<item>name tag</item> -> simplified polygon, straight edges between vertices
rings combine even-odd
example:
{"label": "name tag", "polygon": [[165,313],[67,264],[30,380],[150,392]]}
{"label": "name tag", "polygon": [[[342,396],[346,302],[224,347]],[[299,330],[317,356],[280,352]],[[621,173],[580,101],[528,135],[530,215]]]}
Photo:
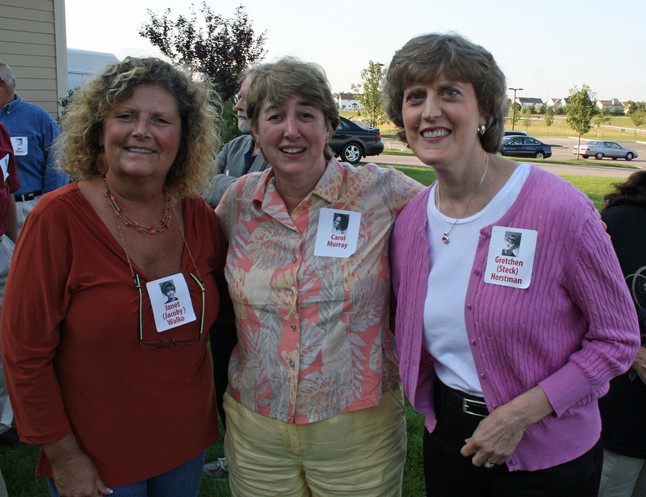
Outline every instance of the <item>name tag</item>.
{"label": "name tag", "polygon": [[28,137],[12,137],[10,138],[15,157],[16,156],[24,156],[28,155]]}
{"label": "name tag", "polygon": [[2,172],[3,176],[3,178],[6,182],[6,180],[9,176],[8,168],[9,166],[10,158],[10,154],[6,154],[4,157],[0,158],[0,168]]}
{"label": "name tag", "polygon": [[537,231],[510,227],[495,226],[492,230],[484,279],[485,283],[516,288],[528,288],[531,282],[537,238]]}
{"label": "name tag", "polygon": [[326,208],[322,208],[319,213],[319,219],[315,246],[314,255],[324,257],[329,257],[348,258],[356,251],[361,220],[361,212],[350,211]]}
{"label": "name tag", "polygon": [[187,283],[182,273],[173,274],[147,283],[146,287],[152,307],[157,332],[163,332],[168,330],[191,322],[196,320],[195,314]]}

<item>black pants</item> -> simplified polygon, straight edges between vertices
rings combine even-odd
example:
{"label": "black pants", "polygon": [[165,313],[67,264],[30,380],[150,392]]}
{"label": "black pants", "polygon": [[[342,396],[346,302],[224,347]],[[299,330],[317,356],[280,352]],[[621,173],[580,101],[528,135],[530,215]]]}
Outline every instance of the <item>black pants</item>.
{"label": "black pants", "polygon": [[209,331],[209,335],[213,365],[213,371],[216,395],[217,409],[225,429],[226,429],[226,418],[223,403],[223,397],[228,385],[228,365],[233,350],[237,343],[237,337],[235,324],[230,322],[216,321]]}
{"label": "black pants", "polygon": [[445,388],[436,388],[435,403],[438,422],[433,433],[425,431],[423,448],[426,491],[427,497],[597,497],[600,479],[603,456],[602,446],[600,441],[589,451],[575,460],[547,469],[535,471],[509,471],[506,465],[497,465],[490,469],[473,466],[471,458],[462,456],[459,451],[465,443],[465,439],[471,436],[483,418],[463,413],[449,397],[451,393]]}

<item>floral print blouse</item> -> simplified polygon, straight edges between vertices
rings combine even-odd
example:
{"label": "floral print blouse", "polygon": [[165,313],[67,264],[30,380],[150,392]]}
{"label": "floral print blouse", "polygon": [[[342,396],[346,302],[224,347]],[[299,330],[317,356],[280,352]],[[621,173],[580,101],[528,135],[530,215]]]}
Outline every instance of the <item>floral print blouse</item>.
{"label": "floral print blouse", "polygon": [[[216,211],[229,242],[226,277],[236,316],[238,343],[229,363],[229,393],[244,406],[262,415],[290,423],[307,424],[343,413],[380,405],[382,393],[399,385],[393,338],[390,329],[390,270],[388,258],[389,235],[397,214],[423,186],[399,171],[370,164],[357,168],[332,158],[315,188],[290,214],[276,188],[272,169],[239,178],[225,194]],[[328,210],[341,210],[357,222],[342,235],[329,235],[333,240],[356,239],[356,248],[353,253],[316,250],[317,238],[326,238],[328,231],[319,227],[319,220]]]}

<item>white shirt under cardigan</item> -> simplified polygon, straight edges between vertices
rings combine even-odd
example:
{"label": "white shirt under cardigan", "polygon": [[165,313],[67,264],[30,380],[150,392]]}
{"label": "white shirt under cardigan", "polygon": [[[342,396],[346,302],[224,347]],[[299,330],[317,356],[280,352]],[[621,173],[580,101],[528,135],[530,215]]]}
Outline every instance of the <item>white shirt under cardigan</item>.
{"label": "white shirt under cardigan", "polygon": [[[597,399],[607,392],[609,379],[629,368],[639,347],[639,334],[636,312],[613,248],[591,201],[567,182],[537,167],[530,167],[530,173],[515,203],[494,225],[482,229],[473,264],[464,310],[471,347],[488,408],[494,410],[536,385],[541,385],[555,412],[528,428],[506,465],[511,470],[536,470],[555,466],[574,459],[589,450],[599,439],[601,428]],[[394,330],[399,358],[400,374],[407,397],[417,411],[426,414],[425,426],[432,433],[437,424],[432,395],[435,378],[434,358],[425,351],[423,344],[423,309],[430,267],[426,212],[430,187],[413,199],[398,216],[391,237],[391,264],[393,292],[397,305]],[[537,231],[538,235],[535,247],[530,287],[521,289],[486,283],[486,265],[495,227],[506,227]],[[496,234],[499,248],[503,250],[504,240]]]}
{"label": "white shirt under cardigan", "polygon": [[[530,164],[519,164],[505,184],[484,209],[469,217],[457,220],[446,216],[437,210],[434,199],[437,182],[432,186],[427,205],[428,228],[427,232],[431,253],[431,270],[428,277],[427,292],[424,307],[424,347],[436,359],[435,370],[438,378],[447,386],[479,397],[483,396],[467,334],[464,312],[467,287],[472,268],[481,229],[495,222],[507,212],[516,199],[530,171]],[[446,245],[441,239],[442,233],[450,230],[450,242]]]}

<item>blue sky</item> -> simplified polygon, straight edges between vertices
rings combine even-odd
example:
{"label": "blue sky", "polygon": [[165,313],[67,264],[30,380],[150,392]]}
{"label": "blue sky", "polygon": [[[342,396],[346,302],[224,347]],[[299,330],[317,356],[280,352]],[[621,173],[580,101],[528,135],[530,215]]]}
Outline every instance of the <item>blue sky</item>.
{"label": "blue sky", "polygon": [[[517,96],[556,98],[567,96],[571,87],[588,84],[600,99],[616,98],[646,101],[646,31],[642,26],[646,13],[646,0],[587,1],[569,0],[515,1],[483,0],[371,0],[367,1],[327,0],[323,2],[296,0],[247,0],[243,1],[207,0],[214,12],[231,18],[237,6],[243,3],[257,33],[266,31],[267,62],[288,54],[318,63],[326,70],[334,91],[350,91],[352,83],[360,83],[360,71],[371,61],[388,64],[394,52],[413,36],[430,32],[456,31],[491,51],[507,77],[508,86],[524,88]],[[95,0],[65,0],[66,8],[67,43],[69,47],[113,53],[121,58],[127,55],[159,55],[148,41],[136,33],[149,18],[147,8],[159,14],[170,7],[172,17],[189,13],[190,0],[112,0],[106,3]]]}

